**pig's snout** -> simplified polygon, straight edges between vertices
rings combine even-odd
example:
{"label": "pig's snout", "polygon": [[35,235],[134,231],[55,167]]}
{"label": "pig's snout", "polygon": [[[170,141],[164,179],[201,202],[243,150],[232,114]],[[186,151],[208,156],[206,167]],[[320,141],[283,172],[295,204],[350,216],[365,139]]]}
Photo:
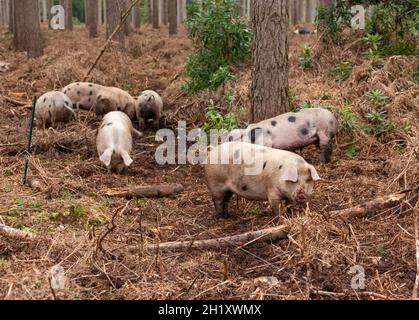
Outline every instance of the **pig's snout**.
{"label": "pig's snout", "polygon": [[296,202],[300,204],[305,203],[309,200],[309,197],[304,191],[300,190],[297,194],[295,200]]}

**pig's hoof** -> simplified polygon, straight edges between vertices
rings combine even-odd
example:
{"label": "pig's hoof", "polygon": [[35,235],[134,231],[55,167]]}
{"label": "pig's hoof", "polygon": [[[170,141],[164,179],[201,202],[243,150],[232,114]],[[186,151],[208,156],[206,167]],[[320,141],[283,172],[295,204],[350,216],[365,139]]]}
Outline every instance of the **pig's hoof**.
{"label": "pig's hoof", "polygon": [[223,219],[225,220],[229,218],[229,214],[227,213],[223,213],[225,212],[218,214],[217,217],[219,219]]}

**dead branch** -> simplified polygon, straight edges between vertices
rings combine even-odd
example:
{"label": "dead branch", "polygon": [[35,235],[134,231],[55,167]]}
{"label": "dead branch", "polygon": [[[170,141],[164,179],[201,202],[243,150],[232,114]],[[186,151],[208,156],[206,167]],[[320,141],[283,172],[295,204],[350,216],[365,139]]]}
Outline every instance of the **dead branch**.
{"label": "dead branch", "polygon": [[[258,242],[274,242],[288,238],[285,230],[285,226],[276,227],[262,230],[248,232],[243,234],[207,240],[170,242],[165,243],[149,245],[145,247],[150,250],[173,250],[175,251],[187,249],[217,249],[229,246],[239,246],[248,243],[254,243],[256,238]],[[133,246],[128,248],[131,252],[135,252],[138,250],[138,246]]]}
{"label": "dead branch", "polygon": [[33,241],[37,240],[37,239],[36,235],[27,232],[12,228],[3,224],[0,224],[0,236],[14,240],[27,241]]}
{"label": "dead branch", "polygon": [[121,197],[129,199],[136,198],[155,198],[170,197],[178,195],[184,191],[184,187],[179,184],[171,184],[169,185],[162,185],[142,186],[131,189],[111,189],[105,192],[105,195],[111,197]]}
{"label": "dead branch", "polygon": [[[351,297],[352,295],[348,293],[341,293],[331,292],[320,290],[319,290],[312,288],[310,291],[313,295],[330,297],[331,298],[341,299],[347,297]],[[361,292],[356,292],[358,296],[367,297],[371,297],[384,300],[390,299],[386,296],[378,293],[373,292],[359,291]]]}
{"label": "dead branch", "polygon": [[19,101],[3,95],[2,97],[8,102],[13,104],[17,106],[25,106],[29,104],[26,102]]}
{"label": "dead branch", "polygon": [[406,196],[407,192],[402,192],[404,193],[400,193],[382,197],[369,201],[361,205],[350,208],[339,210],[333,211],[329,214],[333,216],[338,216],[346,218],[360,218],[376,214],[380,211],[386,209],[391,208],[399,204]]}

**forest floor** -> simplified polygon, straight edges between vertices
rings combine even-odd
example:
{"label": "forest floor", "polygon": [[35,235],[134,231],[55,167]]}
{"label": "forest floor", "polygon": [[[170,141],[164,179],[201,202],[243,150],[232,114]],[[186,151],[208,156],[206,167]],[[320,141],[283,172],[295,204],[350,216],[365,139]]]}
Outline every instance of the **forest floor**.
{"label": "forest floor", "polygon": [[[157,145],[151,132],[135,143],[134,164],[126,175],[109,174],[100,164],[95,149],[95,134],[99,121],[91,114],[83,112],[79,120],[62,129],[43,132],[35,128],[29,176],[42,182],[40,192],[22,185],[26,125],[31,109],[6,101],[5,96],[29,104],[31,97],[81,80],[96,56],[104,39],[89,40],[85,29],[78,27],[72,32],[43,31],[45,38],[45,56],[28,62],[24,53],[10,52],[10,34],[0,33],[0,61],[11,62],[11,70],[0,75],[0,223],[38,234],[42,239],[30,244],[0,238],[0,299],[53,299],[53,294],[48,281],[51,267],[58,265],[64,267],[66,278],[65,289],[53,293],[60,299],[383,299],[411,299],[417,270],[415,243],[415,217],[418,213],[417,192],[407,193],[406,200],[398,205],[365,218],[344,220],[330,215],[331,211],[351,207],[379,197],[417,187],[419,179],[419,87],[417,81],[418,57],[391,57],[383,59],[383,69],[371,70],[369,62],[362,58],[363,46],[358,42],[352,42],[342,47],[324,46],[316,36],[299,36],[290,33],[290,81],[294,103],[309,101],[314,105],[331,106],[334,112],[349,103],[359,123],[366,123],[366,113],[371,107],[365,94],[374,89],[381,89],[390,99],[385,102],[396,130],[375,137],[359,129],[339,134],[336,142],[333,162],[325,166],[318,163],[318,152],[313,146],[304,150],[303,156],[317,167],[322,180],[316,186],[308,207],[279,217],[272,216],[267,204],[234,199],[231,204],[232,217],[227,220],[217,220],[200,166],[158,166],[153,158]],[[182,74],[187,55],[194,50],[183,29],[177,37],[169,38],[167,29],[154,30],[145,27],[127,39],[127,51],[123,53],[113,49],[106,53],[90,79],[104,85],[121,87],[136,96],[142,89],[154,89],[162,95],[166,103],[166,125],[174,129],[178,120],[185,120],[190,128],[202,125],[210,97],[224,110],[229,106],[222,98],[228,89],[234,94],[233,110],[242,121],[246,120],[249,108],[250,65],[236,69],[237,79],[216,92],[190,96],[178,89],[185,79]],[[215,250],[188,250],[181,252],[159,252],[142,249],[145,245],[179,240],[208,239],[281,225],[287,226],[288,240],[270,244],[251,244],[245,248],[231,247]],[[110,188],[181,182],[186,191],[174,198],[129,200],[105,196]],[[304,42],[312,46],[315,63],[313,70],[305,71],[299,66],[298,55]],[[355,66],[348,80],[337,82],[329,70],[344,60]],[[355,266],[365,269],[365,289],[357,292],[350,287]],[[98,250],[98,240],[110,227],[113,216],[115,227],[100,244],[106,250]],[[131,254],[127,247],[138,245],[137,253]],[[278,281],[263,281],[259,277],[276,277]]]}

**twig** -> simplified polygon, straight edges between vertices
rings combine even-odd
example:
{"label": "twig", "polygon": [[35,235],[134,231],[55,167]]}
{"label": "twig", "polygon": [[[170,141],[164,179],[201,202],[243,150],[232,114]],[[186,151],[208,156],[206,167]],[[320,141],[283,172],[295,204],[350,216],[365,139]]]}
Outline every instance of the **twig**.
{"label": "twig", "polygon": [[111,197],[121,197],[129,199],[136,198],[152,198],[171,197],[183,192],[185,188],[180,184],[171,184],[167,185],[163,185],[141,186],[128,190],[114,189],[106,190],[105,195]]}
{"label": "twig", "polygon": [[107,229],[107,231],[98,239],[97,244],[96,251],[95,249],[95,254],[97,254],[98,250],[101,250],[106,252],[107,251],[103,249],[102,243],[103,241],[109,233],[110,234],[116,227],[115,220],[118,214],[118,213],[123,214],[127,209],[130,203],[130,201],[129,200],[120,212],[119,209],[115,210],[110,223],[111,227]]}
{"label": "twig", "polygon": [[11,103],[17,106],[27,106],[28,104],[27,102],[19,101],[3,95],[3,97],[6,101]]}

